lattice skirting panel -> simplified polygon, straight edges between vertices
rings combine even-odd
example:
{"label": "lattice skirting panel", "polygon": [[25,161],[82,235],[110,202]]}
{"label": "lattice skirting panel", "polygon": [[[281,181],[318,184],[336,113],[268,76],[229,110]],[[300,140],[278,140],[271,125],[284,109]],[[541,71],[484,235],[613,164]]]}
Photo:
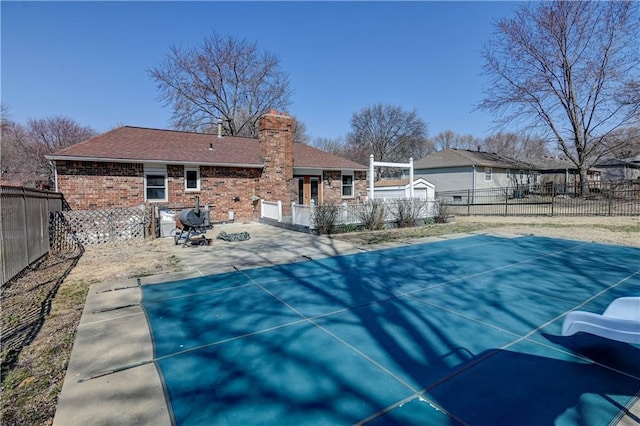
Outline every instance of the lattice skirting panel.
{"label": "lattice skirting panel", "polygon": [[[62,235],[64,239],[71,239],[79,242],[83,245],[101,244],[121,241],[143,239],[148,234],[148,230],[151,220],[152,210],[148,208],[122,208],[117,209],[82,211],[69,211],[61,212],[65,220],[59,222],[64,229],[56,235]],[[56,244],[66,244],[66,241],[56,241]]]}

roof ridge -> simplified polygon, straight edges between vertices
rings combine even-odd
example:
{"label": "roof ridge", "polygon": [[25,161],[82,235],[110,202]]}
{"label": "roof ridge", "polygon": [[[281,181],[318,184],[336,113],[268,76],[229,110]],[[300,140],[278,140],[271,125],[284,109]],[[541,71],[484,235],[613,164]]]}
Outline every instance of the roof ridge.
{"label": "roof ridge", "polygon": [[[451,148],[456,154],[470,161],[475,164],[478,163],[479,163],[476,159],[471,156],[467,155],[467,152],[472,152],[472,151],[465,149],[461,150],[456,148]],[[461,151],[465,151],[464,153]]]}
{"label": "roof ridge", "polygon": [[[198,135],[209,136],[213,136],[218,137],[217,133],[213,133],[193,131],[186,130],[172,129],[165,129],[149,127],[138,126],[125,125],[117,128],[124,128],[145,130],[149,130],[165,132],[172,132],[177,133]],[[259,139],[255,137],[232,135],[222,135],[222,138],[230,138],[245,139],[256,140]]]}

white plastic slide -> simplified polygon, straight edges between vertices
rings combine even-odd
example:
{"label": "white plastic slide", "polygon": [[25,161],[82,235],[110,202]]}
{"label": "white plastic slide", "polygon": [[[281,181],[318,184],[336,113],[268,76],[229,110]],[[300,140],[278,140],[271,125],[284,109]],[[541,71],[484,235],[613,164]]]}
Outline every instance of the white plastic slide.
{"label": "white plastic slide", "polygon": [[565,317],[562,329],[562,336],[569,336],[579,332],[583,332],[588,333],[609,339],[634,344],[640,344],[640,297],[624,297],[613,300],[601,316],[593,313],[582,311],[575,311],[571,312]]}

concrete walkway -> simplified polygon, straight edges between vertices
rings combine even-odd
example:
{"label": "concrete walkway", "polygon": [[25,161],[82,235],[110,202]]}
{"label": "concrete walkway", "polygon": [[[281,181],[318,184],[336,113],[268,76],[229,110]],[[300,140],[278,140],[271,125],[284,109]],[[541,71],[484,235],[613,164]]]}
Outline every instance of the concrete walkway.
{"label": "concrete walkway", "polygon": [[[212,246],[193,246],[173,245],[172,251],[182,262],[188,270],[199,272],[204,275],[210,275],[236,269],[243,269],[309,260],[362,251],[354,245],[325,236],[319,236],[298,232],[291,231],[273,226],[251,222],[219,225],[208,231],[206,237],[212,239]],[[251,235],[249,240],[236,242],[229,242],[215,238],[222,232],[229,234],[247,232]]]}
{"label": "concrete walkway", "polygon": [[[354,245],[329,238],[296,232],[257,223],[238,223],[218,226],[208,232],[207,237],[213,239],[212,246],[177,247],[171,238],[165,241],[180,260],[185,272],[159,275],[108,283],[99,283],[90,287],[54,420],[55,426],[86,425],[171,425],[171,413],[167,406],[160,377],[153,361],[153,347],[149,327],[141,305],[141,285],[171,281],[263,266],[309,260],[363,251]],[[215,238],[222,231],[228,233],[249,232],[251,239],[239,242],[227,242]]]}

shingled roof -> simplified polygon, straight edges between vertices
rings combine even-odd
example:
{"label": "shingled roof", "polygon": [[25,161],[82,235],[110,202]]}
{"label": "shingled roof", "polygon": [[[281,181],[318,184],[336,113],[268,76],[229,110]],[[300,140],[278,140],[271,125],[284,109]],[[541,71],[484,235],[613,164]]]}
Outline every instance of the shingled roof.
{"label": "shingled roof", "polygon": [[[216,165],[234,167],[263,167],[263,161],[260,150],[260,140],[253,138],[226,136],[220,137],[212,134],[123,126],[58,151],[46,157],[55,160],[104,161],[120,162]],[[367,170],[367,167],[344,158],[300,143],[293,143],[294,167],[321,169],[342,169]]]}
{"label": "shingled roof", "polygon": [[541,156],[537,157],[533,157],[528,160],[535,165],[537,169],[542,170],[558,170],[577,169],[576,165],[568,159],[564,157]]}
{"label": "shingled roof", "polygon": [[302,143],[293,143],[294,167],[315,169],[332,170],[340,170],[345,169],[367,171],[368,167],[339,156],[334,154],[323,151]]}
{"label": "shingled roof", "polygon": [[480,151],[464,150],[448,148],[429,155],[418,160],[414,164],[414,169],[445,168],[471,166],[476,166],[518,169],[532,169],[533,165],[494,153]]}

